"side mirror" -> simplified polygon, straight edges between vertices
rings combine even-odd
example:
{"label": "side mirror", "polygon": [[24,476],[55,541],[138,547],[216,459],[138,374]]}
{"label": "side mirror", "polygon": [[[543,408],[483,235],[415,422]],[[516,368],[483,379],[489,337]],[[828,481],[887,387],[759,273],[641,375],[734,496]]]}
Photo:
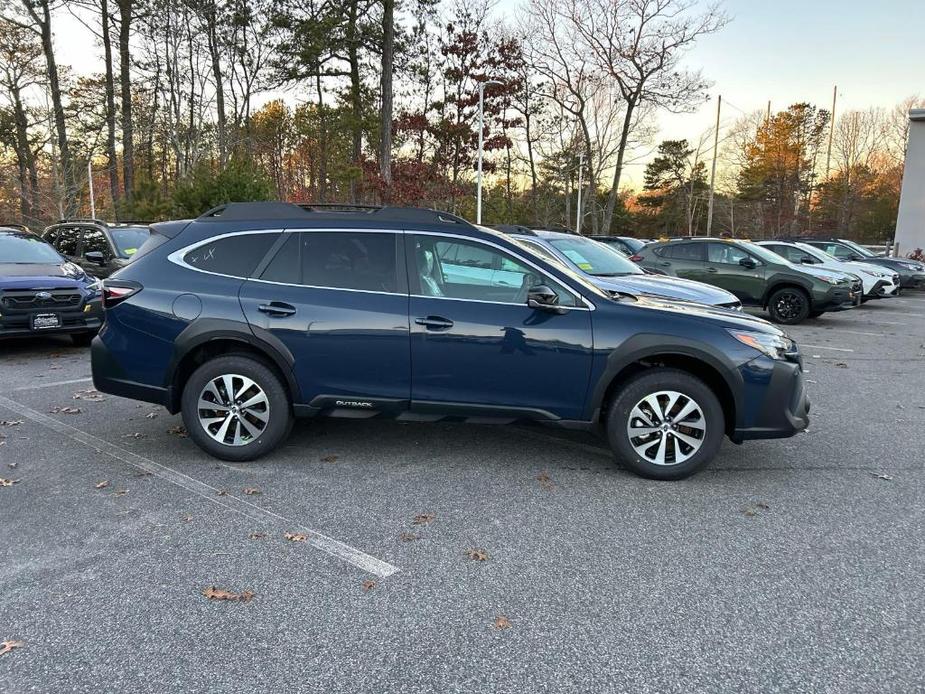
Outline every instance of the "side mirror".
{"label": "side mirror", "polygon": [[103,252],[99,251],[89,251],[84,254],[85,259],[91,262],[102,266],[106,264],[107,260]]}
{"label": "side mirror", "polygon": [[860,261],[864,259],[858,254],[853,253],[848,256],[848,260],[853,261]]}
{"label": "side mirror", "polygon": [[541,284],[531,287],[528,291],[527,305],[531,308],[559,313],[565,312],[558,304],[559,298],[555,291],[545,285]]}
{"label": "side mirror", "polygon": [[740,265],[746,268],[751,269],[755,268],[758,264],[750,257],[743,257],[739,262]]}

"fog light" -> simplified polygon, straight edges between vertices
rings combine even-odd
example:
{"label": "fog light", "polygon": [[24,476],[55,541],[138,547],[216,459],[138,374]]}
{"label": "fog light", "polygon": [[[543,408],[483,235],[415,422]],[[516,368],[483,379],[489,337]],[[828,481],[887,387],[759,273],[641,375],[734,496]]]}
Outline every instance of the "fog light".
{"label": "fog light", "polygon": [[90,304],[86,304],[83,310],[84,313],[90,312],[92,310],[92,306]]}

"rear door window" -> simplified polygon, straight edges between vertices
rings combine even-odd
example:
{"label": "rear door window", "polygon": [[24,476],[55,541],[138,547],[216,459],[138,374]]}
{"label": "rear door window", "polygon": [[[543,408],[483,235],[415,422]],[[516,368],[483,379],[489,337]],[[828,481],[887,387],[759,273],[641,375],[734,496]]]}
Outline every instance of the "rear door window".
{"label": "rear door window", "polygon": [[400,291],[397,268],[398,254],[397,235],[393,232],[367,232],[346,230],[333,232],[302,232],[294,235],[299,236],[301,264],[301,284],[317,287],[396,293]]}
{"label": "rear door window", "polygon": [[682,260],[699,261],[705,260],[704,248],[704,244],[694,243],[680,243],[666,246],[662,248],[661,256],[666,258]]}
{"label": "rear door window", "polygon": [[195,269],[207,272],[241,278],[246,278],[254,271],[279,236],[279,232],[257,232],[236,234],[215,240],[188,251],[183,258],[184,262]]}

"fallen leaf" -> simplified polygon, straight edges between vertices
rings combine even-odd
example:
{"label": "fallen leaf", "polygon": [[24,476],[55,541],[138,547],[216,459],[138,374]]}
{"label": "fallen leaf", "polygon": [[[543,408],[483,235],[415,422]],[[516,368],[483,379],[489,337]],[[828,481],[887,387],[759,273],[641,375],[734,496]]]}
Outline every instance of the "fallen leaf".
{"label": "fallen leaf", "polygon": [[834,366],[838,368],[848,368],[848,364],[844,362],[835,362]]}
{"label": "fallen leaf", "polygon": [[544,472],[536,476],[537,480],[544,489],[551,490],[553,487],[551,478],[549,477],[547,473]]}
{"label": "fallen leaf", "polygon": [[123,435],[123,438],[141,439],[146,438],[145,434],[138,432],[137,432],[129,434]]}
{"label": "fallen leaf", "polygon": [[174,435],[180,438],[188,438],[188,433],[186,429],[183,425],[177,425],[166,430],[168,434]]}
{"label": "fallen leaf", "polygon": [[265,532],[252,532],[248,537],[253,540],[259,539],[263,539],[267,536]]}
{"label": "fallen leaf", "polygon": [[185,522],[189,522],[194,518],[190,515],[185,515],[180,518]]}
{"label": "fallen leaf", "polygon": [[157,412],[150,412],[145,415],[145,418],[152,419],[156,418],[157,417],[159,413]]}
{"label": "fallen leaf", "polygon": [[306,541],[307,537],[305,534],[297,533],[285,533],[285,539],[292,542],[302,542]]}
{"label": "fallen leaf", "polygon": [[22,425],[25,421],[21,419],[19,420],[0,420],[0,426],[6,426],[10,427]]}
{"label": "fallen leaf", "polygon": [[762,501],[759,501],[754,504],[750,505],[744,507],[742,511],[745,516],[750,517],[758,516],[760,511],[768,510],[770,508],[768,504]]}
{"label": "fallen leaf", "polygon": [[8,464],[8,468],[12,469],[16,469],[17,468],[19,463],[17,462],[13,462]]}
{"label": "fallen leaf", "polygon": [[435,514],[429,513],[423,513],[415,516],[412,522],[413,525],[423,525],[431,523],[435,518]]}
{"label": "fallen leaf", "polygon": [[10,479],[0,478],[0,487],[10,487],[20,482],[20,479],[14,480]]}
{"label": "fallen leaf", "polygon": [[141,471],[139,472],[134,474],[133,477],[138,478],[142,478],[146,477],[153,476],[153,473],[146,471]]}
{"label": "fallen leaf", "polygon": [[202,591],[202,595],[206,597],[210,600],[223,601],[234,601],[248,603],[256,594],[248,589],[240,593],[236,593],[211,586]]}
{"label": "fallen leaf", "polygon": [[508,618],[502,615],[495,618],[494,623],[495,628],[499,630],[507,629],[511,628],[512,624]]}
{"label": "fallen leaf", "polygon": [[465,553],[468,558],[472,560],[481,562],[485,561],[489,559],[489,555],[484,549],[478,548],[469,548]]}
{"label": "fallen leaf", "polygon": [[885,481],[889,481],[893,480],[893,476],[887,474],[872,472],[868,473],[877,479],[883,480]]}
{"label": "fallen leaf", "polygon": [[94,389],[85,390],[76,392],[72,396],[75,400],[98,401],[103,401],[105,398],[102,393]]}
{"label": "fallen leaf", "polygon": [[258,488],[244,488],[242,492],[246,495],[261,495],[262,491]]}
{"label": "fallen leaf", "polygon": [[368,579],[363,581],[362,585],[363,591],[367,592],[371,590],[377,586],[377,582]]}
{"label": "fallen leaf", "polygon": [[327,455],[320,458],[321,461],[327,463],[332,463],[337,461],[339,456],[335,455]]}
{"label": "fallen leaf", "polygon": [[403,532],[399,535],[399,539],[403,542],[407,542],[416,541],[422,537],[418,534],[407,532]]}
{"label": "fallen leaf", "polygon": [[64,406],[56,406],[48,413],[55,414],[65,414],[74,415],[79,414],[83,411],[79,408]]}
{"label": "fallen leaf", "polygon": [[123,496],[128,493],[128,489],[119,489],[114,492],[114,496]]}
{"label": "fallen leaf", "polygon": [[217,496],[227,496],[228,493],[227,490],[220,490],[217,492]]}
{"label": "fallen leaf", "polygon": [[107,479],[96,484],[95,487],[97,489],[103,489],[109,486],[109,482]]}
{"label": "fallen leaf", "polygon": [[0,655],[2,655],[13,650],[13,649],[20,648],[24,647],[24,642],[15,640],[7,640],[0,643]]}

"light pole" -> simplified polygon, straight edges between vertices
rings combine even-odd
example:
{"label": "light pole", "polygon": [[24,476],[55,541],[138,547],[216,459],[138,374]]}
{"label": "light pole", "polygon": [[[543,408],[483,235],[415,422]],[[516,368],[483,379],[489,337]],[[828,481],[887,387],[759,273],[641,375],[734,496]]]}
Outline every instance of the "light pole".
{"label": "light pole", "polygon": [[582,175],[584,163],[584,151],[580,152],[578,171],[578,188],[577,209],[576,232],[579,236],[581,232],[582,216]]}
{"label": "light pole", "polygon": [[499,81],[495,80],[489,80],[479,83],[479,112],[478,125],[479,131],[477,163],[477,198],[476,223],[481,225],[481,210],[482,206],[481,202],[483,145],[484,135],[483,131],[484,111],[483,105],[485,87],[491,85],[498,85],[503,84]]}

